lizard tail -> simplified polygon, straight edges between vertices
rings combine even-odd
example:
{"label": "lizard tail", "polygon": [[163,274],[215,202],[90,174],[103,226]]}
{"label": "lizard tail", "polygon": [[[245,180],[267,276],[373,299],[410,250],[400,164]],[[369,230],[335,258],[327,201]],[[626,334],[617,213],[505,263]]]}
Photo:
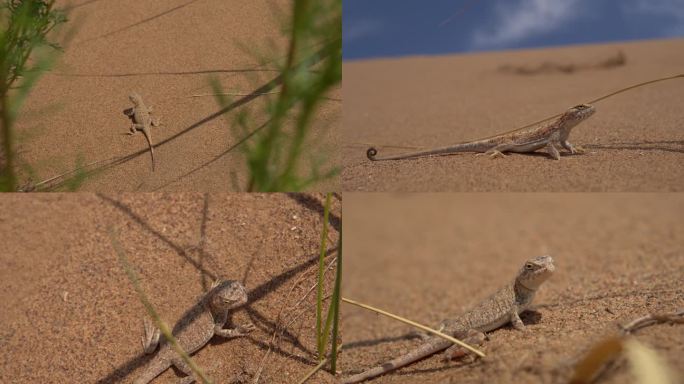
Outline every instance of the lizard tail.
{"label": "lizard tail", "polygon": [[372,147],[369,148],[366,153],[368,159],[372,161],[394,160],[415,158],[427,156],[431,156],[452,154],[462,152],[485,152],[482,149],[482,143],[475,141],[477,142],[468,142],[440,148],[409,153],[379,158],[375,158],[378,152],[376,148]]}
{"label": "lizard tail", "polygon": [[346,378],[341,381],[342,384],[349,384],[358,383],[382,375],[391,371],[405,366],[422,359],[447,348],[453,343],[442,339],[431,339],[431,340],[423,344],[416,349],[404,355],[398,357],[383,364],[360,373]]}
{"label": "lizard tail", "polygon": [[138,377],[134,380],[133,384],[147,384],[162,373],[172,365],[169,363],[164,363],[156,356],[144,369],[143,373]]}
{"label": "lizard tail", "polygon": [[153,146],[151,140],[150,133],[145,130],[143,130],[143,132],[148,142],[149,147],[151,156],[152,164],[152,170],[154,173],[155,169],[155,163]]}

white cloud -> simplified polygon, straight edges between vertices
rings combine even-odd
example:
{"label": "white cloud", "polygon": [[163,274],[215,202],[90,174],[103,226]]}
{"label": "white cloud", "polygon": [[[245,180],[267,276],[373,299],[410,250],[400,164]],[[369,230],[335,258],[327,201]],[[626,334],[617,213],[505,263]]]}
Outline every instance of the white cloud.
{"label": "white cloud", "polygon": [[627,14],[652,14],[662,16],[668,16],[673,20],[673,24],[662,24],[663,33],[670,35],[680,35],[684,34],[684,0],[634,0],[621,3],[622,11]]}
{"label": "white cloud", "polygon": [[343,24],[343,41],[348,42],[362,38],[365,38],[378,32],[382,30],[383,26],[381,22],[377,20],[366,19],[356,20]]}
{"label": "white cloud", "polygon": [[529,37],[559,29],[564,24],[569,22],[580,14],[579,0],[521,0],[498,3],[495,9],[496,20],[490,23],[494,27],[477,30],[473,35],[471,41],[472,47],[477,49],[488,48],[499,48],[511,43],[523,41]]}

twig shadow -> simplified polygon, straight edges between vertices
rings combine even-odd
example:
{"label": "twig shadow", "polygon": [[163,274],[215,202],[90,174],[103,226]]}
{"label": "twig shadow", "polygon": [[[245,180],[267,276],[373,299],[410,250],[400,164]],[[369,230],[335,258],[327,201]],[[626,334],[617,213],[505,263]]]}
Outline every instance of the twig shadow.
{"label": "twig shadow", "polygon": [[[318,213],[322,218],[324,215],[324,207],[322,203],[316,197],[309,194],[301,193],[287,193],[286,195],[291,199],[303,207],[311,211]],[[338,232],[341,230],[341,218],[333,213],[329,212],[328,220],[330,225]],[[341,200],[341,196],[337,195],[338,200]]]}

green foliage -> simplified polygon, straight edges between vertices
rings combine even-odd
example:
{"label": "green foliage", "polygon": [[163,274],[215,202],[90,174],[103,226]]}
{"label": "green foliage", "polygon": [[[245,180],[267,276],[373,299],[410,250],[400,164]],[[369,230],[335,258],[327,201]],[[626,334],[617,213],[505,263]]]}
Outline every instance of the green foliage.
{"label": "green foliage", "polygon": [[0,156],[0,191],[16,191],[15,159],[13,125],[20,107],[42,73],[49,69],[54,62],[57,50],[62,50],[57,44],[47,40],[47,34],[66,21],[65,14],[53,8],[55,0],[4,0],[0,5],[0,75],[0,137],[2,141]]}
{"label": "green foliage", "polygon": [[[339,172],[338,167],[326,165],[328,159],[322,153],[310,158],[308,168],[301,165],[305,151],[304,147],[311,135],[313,116],[329,91],[340,83],[342,75],[341,30],[341,0],[294,0],[289,27],[289,44],[285,63],[280,69],[280,76],[274,81],[282,84],[280,95],[266,106],[266,111],[269,119],[266,125],[255,128],[252,117],[246,112],[238,114],[233,125],[233,134],[237,137],[245,137],[256,132],[253,138],[241,146],[249,172],[248,191],[299,191],[317,182],[336,176]],[[213,86],[216,93],[221,93],[220,87],[215,80]],[[219,96],[219,104],[227,105],[227,100]]]}
{"label": "green foliage", "polygon": [[321,361],[325,359],[329,334],[332,338],[332,346],[330,359],[331,363],[331,371],[334,373],[336,369],[338,338],[339,332],[338,328],[342,262],[341,239],[341,231],[338,246],[335,281],[331,298],[331,303],[329,307],[325,322],[323,322],[323,303],[324,299],[323,295],[324,275],[325,267],[324,262],[327,246],[329,212],[331,199],[331,192],[326,195],[326,202],[324,207],[323,228],[321,236],[321,241],[319,259],[317,290],[317,297],[316,328],[318,356]]}

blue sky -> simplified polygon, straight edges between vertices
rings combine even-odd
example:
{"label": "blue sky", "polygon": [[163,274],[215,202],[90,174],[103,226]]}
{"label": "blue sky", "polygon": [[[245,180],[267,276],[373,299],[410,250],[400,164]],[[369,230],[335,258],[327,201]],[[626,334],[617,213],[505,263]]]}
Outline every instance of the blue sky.
{"label": "blue sky", "polygon": [[498,50],[574,44],[674,37],[684,37],[684,0],[343,0],[343,55],[345,60],[367,58]]}

